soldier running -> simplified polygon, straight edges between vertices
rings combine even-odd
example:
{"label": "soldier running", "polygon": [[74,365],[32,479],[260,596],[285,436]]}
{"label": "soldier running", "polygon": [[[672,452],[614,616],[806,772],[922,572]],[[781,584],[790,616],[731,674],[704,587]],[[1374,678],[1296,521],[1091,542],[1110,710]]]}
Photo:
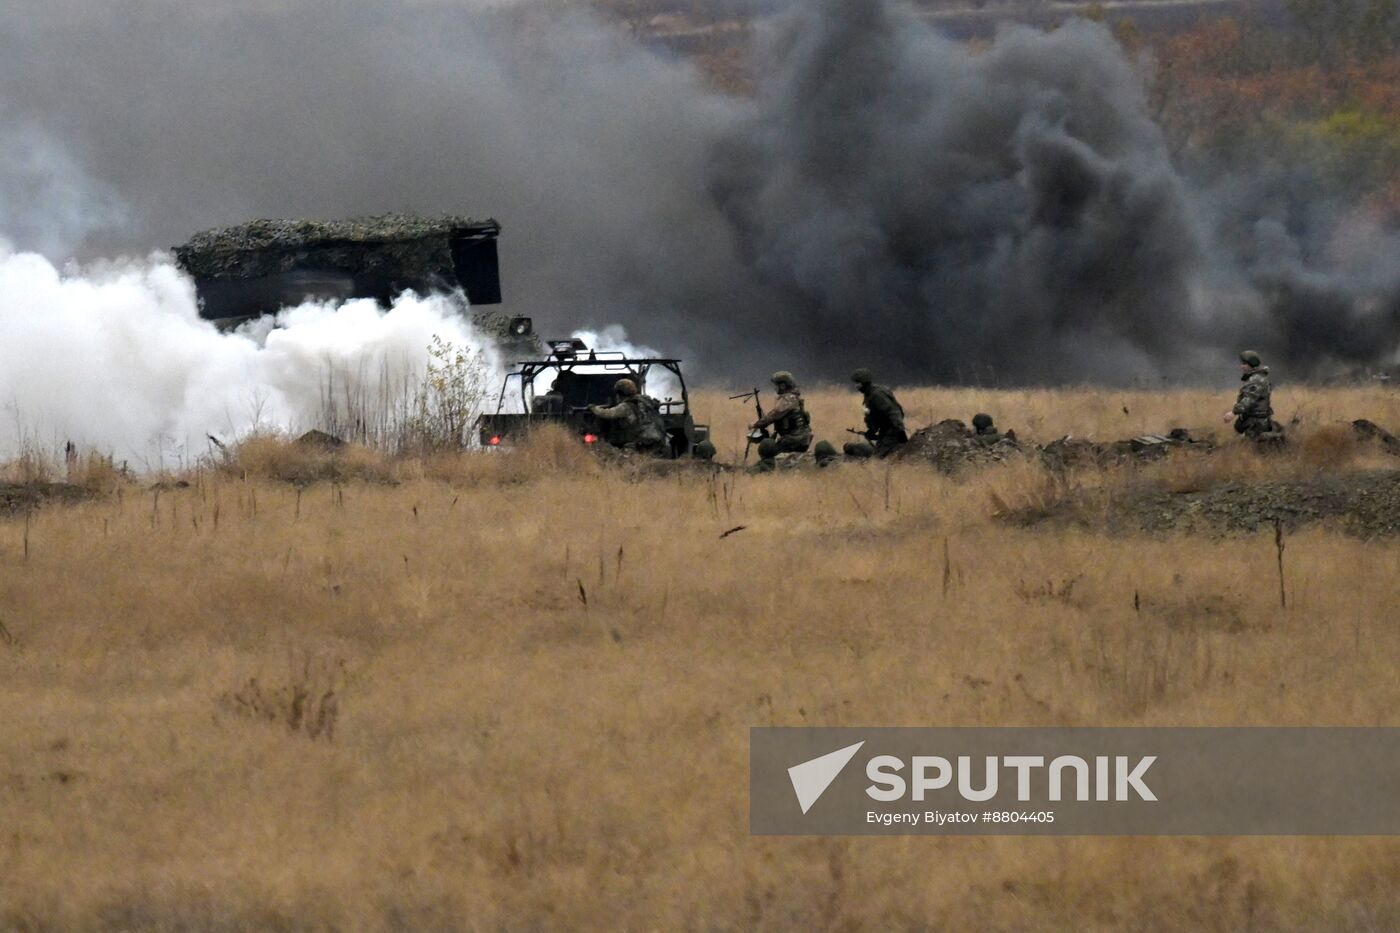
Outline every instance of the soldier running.
{"label": "soldier running", "polygon": [[856,369],[851,378],[864,397],[865,442],[854,442],[843,445],[846,456],[886,458],[908,440],[902,407],[889,387],[873,384],[873,373],[868,369]]}
{"label": "soldier running", "polygon": [[608,440],[614,446],[647,454],[658,455],[664,453],[668,441],[659,401],[640,393],[637,385],[631,378],[621,378],[614,384],[614,391],[617,403],[610,407],[591,405],[589,410],[595,418],[610,425]]}
{"label": "soldier running", "polygon": [[1271,405],[1271,384],[1269,367],[1263,365],[1258,353],[1247,350],[1240,354],[1243,384],[1233,409],[1224,415],[1223,421],[1227,423],[1233,420],[1236,432],[1256,441],[1262,439],[1267,435],[1281,434],[1282,428],[1273,419],[1273,411]]}

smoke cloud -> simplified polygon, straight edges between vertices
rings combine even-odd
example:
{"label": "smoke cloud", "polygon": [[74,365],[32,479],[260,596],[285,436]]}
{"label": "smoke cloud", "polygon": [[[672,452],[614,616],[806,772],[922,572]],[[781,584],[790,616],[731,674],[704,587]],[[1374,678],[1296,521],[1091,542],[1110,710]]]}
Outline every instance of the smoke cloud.
{"label": "smoke cloud", "polygon": [[354,3],[210,7],[175,17],[159,6],[71,0],[0,10],[0,150],[51,153],[0,173],[0,233],[54,258],[150,252],[205,228],[262,216],[334,217],[397,210],[494,215],[503,222],[502,259],[508,312],[533,315],[546,337],[622,324],[634,341],[689,359],[706,378],[753,377],[783,367],[808,380],[840,380],[858,364],[891,381],[1114,382],[1210,378],[1249,345],[1298,375],[1340,364],[1388,361],[1400,340],[1400,289],[1383,258],[1395,243],[1384,229],[1358,243],[1345,204],[1323,208],[1305,197],[1281,205],[1261,183],[1182,177],[1149,114],[1140,73],[1100,26],[1076,22],[1050,33],[1010,27],[982,51],[946,40],[891,0],[815,0],[791,6],[760,30],[758,91],[742,99],[711,92],[687,64],[645,47],[577,11],[541,4],[436,4],[388,10]]}
{"label": "smoke cloud", "polygon": [[51,452],[70,440],[145,468],[188,464],[211,449],[208,433],[227,441],[257,429],[301,429],[320,423],[327,414],[344,412],[346,397],[372,416],[410,400],[429,362],[429,345],[435,335],[466,352],[481,351],[483,365],[498,377],[502,372],[493,352],[471,330],[451,298],[405,296],[386,312],[367,299],[338,306],[309,304],[280,313],[275,330],[269,326],[223,334],[198,317],[192,281],[164,259],[120,263],[63,272],[35,253],[14,253],[0,241],[0,458],[30,447]]}
{"label": "smoke cloud", "polygon": [[734,138],[715,183],[720,202],[740,235],[747,263],[784,296],[779,332],[805,342],[813,354],[836,334],[844,352],[894,371],[900,377],[951,381],[985,366],[1018,381],[1124,377],[1140,360],[1178,361],[1202,338],[1187,288],[1204,246],[1159,131],[1148,118],[1139,78],[1098,27],[1078,22],[1050,34],[1012,28],[985,53],[972,53],[880,3],[818,3],[791,24],[781,72],[766,88],[746,129]]}

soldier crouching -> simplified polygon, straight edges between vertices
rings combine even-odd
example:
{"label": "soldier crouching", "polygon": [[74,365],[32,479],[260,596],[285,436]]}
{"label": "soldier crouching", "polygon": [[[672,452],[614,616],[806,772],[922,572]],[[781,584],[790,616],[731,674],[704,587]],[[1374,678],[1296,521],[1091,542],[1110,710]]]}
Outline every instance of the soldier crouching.
{"label": "soldier crouching", "polygon": [[873,383],[873,375],[869,369],[862,368],[855,371],[851,377],[864,399],[865,441],[848,443],[844,447],[844,452],[847,456],[859,458],[886,457],[908,441],[903,409],[890,388]]}
{"label": "soldier crouching", "polygon": [[761,461],[770,461],[780,453],[805,453],[812,444],[811,422],[799,389],[792,374],[786,371],[778,371],[770,378],[779,396],[767,414],[750,424],[750,430],[762,431],[771,426],[776,436],[760,441],[758,449]]}
{"label": "soldier crouching", "polygon": [[609,407],[593,405],[589,408],[592,415],[609,426],[608,439],[613,446],[651,455],[663,455],[668,447],[664,419],[660,412],[660,403],[651,397],[641,394],[635,382],[627,377],[615,382],[614,391],[617,403]]}

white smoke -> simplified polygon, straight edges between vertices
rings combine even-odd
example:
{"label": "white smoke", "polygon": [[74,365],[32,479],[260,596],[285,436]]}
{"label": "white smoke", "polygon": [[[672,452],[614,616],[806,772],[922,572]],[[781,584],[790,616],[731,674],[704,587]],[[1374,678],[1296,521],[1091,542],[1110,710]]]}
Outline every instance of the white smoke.
{"label": "white smoke", "polygon": [[11,120],[0,110],[5,123],[0,133],[0,199],[0,230],[46,255],[68,255],[96,234],[118,230],[131,223],[131,211],[115,192],[89,175],[58,140],[37,126]]}
{"label": "white smoke", "polygon": [[[570,337],[581,340],[591,349],[599,352],[620,353],[631,359],[664,358],[668,355],[646,345],[631,343],[626,330],[622,325],[609,325],[599,330],[575,330]],[[646,393],[662,401],[670,399],[679,400],[681,396],[680,382],[665,368],[655,365],[648,373],[645,388]]]}
{"label": "white smoke", "polygon": [[337,305],[311,303],[280,313],[275,330],[269,321],[229,334],[199,318],[193,281],[164,256],[61,270],[36,253],[17,253],[0,240],[0,458],[11,457],[24,448],[61,449],[66,442],[110,454],[139,468],[188,463],[208,450],[207,434],[228,441],[255,429],[301,430],[315,425],[325,408],[328,389],[337,396],[357,395],[374,405],[383,395],[422,379],[434,335],[459,349],[480,353],[494,380],[501,366],[493,350],[475,333],[452,297],[405,294],[386,311],[367,299]]}

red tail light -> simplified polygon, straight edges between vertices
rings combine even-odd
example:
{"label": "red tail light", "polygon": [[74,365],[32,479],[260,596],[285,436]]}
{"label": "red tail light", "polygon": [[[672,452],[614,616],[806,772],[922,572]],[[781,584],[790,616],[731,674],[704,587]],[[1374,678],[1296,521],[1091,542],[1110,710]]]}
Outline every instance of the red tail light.
{"label": "red tail light", "polygon": [[494,446],[499,446],[502,440],[500,436],[496,435],[491,437],[488,442],[489,445]]}
{"label": "red tail light", "polygon": [[597,442],[598,436],[591,433],[588,433],[583,436],[584,443],[588,444],[592,444]]}

